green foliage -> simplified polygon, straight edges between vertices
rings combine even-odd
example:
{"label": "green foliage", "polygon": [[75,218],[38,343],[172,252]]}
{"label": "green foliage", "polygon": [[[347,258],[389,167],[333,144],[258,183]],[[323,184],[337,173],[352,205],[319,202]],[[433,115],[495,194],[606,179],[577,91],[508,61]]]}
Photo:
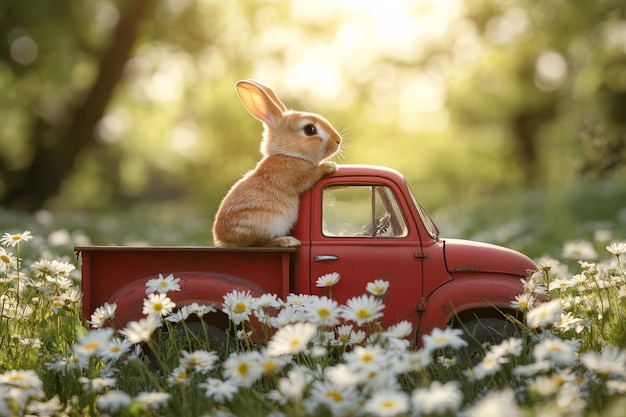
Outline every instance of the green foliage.
{"label": "green foliage", "polygon": [[[550,194],[583,179],[622,175],[625,149],[623,60],[625,9],[622,1],[468,1],[440,7],[435,1],[411,5],[400,2],[384,9],[368,4],[355,8],[346,3],[253,2],[191,1],[176,4],[157,0],[138,25],[136,39],[115,38],[116,23],[132,12],[131,3],[94,1],[68,2],[4,3],[0,31],[7,40],[0,48],[0,111],[0,204],[11,206],[8,195],[16,187],[34,194],[36,181],[22,182],[37,150],[60,144],[107,61],[102,58],[117,42],[130,41],[135,46],[109,101],[100,103],[107,111],[86,135],[89,142],[70,163],[74,168],[45,206],[57,210],[123,210],[141,204],[169,204],[175,201],[212,216],[226,189],[257,162],[262,126],[243,109],[232,88],[237,79],[255,77],[273,85],[289,106],[321,113],[346,133],[345,150],[340,162],[388,165],[405,173],[429,207],[443,207],[475,199],[493,198],[504,190],[541,189]],[[84,140],[83,134],[67,143]]]}

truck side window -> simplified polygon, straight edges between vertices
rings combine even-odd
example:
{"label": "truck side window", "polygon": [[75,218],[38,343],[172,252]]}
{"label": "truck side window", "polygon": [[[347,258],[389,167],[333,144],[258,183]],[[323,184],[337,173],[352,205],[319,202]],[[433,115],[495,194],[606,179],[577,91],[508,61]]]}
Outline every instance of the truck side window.
{"label": "truck side window", "polygon": [[380,185],[344,185],[340,186],[327,186],[323,192],[323,212],[322,224],[324,236],[335,237],[367,237],[378,238],[401,237],[407,236],[408,229],[400,207],[393,192],[389,187]]}

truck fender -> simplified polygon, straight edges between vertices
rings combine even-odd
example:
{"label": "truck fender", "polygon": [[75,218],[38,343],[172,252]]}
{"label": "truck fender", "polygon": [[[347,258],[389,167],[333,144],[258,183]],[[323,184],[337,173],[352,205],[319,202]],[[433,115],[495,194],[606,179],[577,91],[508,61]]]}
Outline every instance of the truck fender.
{"label": "truck fender", "polygon": [[[252,297],[258,297],[267,293],[262,287],[248,280],[242,278],[219,273],[200,271],[168,271],[160,274],[164,276],[171,274],[179,279],[180,291],[171,291],[167,293],[168,297],[176,303],[176,309],[196,302],[200,304],[213,305],[219,312],[222,304],[224,295],[235,290],[242,291],[249,291]],[[144,317],[142,312],[143,300],[147,298],[146,289],[146,283],[153,278],[158,278],[158,274],[151,274],[136,278],[118,289],[106,300],[110,304],[115,303],[117,307],[114,322],[115,328],[120,329],[126,326],[129,321],[135,321]],[[221,328],[229,322],[222,317],[217,325]],[[220,311],[219,315],[224,315]]]}
{"label": "truck fender", "polygon": [[[431,333],[434,328],[444,328],[457,317],[466,317],[470,320],[475,320],[472,313],[476,312],[479,317],[495,317],[499,315],[498,310],[511,311],[510,305],[516,296],[524,292],[520,281],[511,276],[466,276],[451,280],[436,289],[426,298],[423,311],[418,325],[417,342],[421,345],[423,335]],[[489,310],[489,314],[484,313]]]}

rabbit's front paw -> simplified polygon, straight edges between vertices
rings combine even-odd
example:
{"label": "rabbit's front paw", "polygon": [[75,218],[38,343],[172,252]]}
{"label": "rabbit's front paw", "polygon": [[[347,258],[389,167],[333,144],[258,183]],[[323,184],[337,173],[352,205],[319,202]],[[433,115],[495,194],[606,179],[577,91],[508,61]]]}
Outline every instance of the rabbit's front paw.
{"label": "rabbit's front paw", "polygon": [[324,176],[330,175],[330,174],[334,173],[337,169],[337,164],[333,162],[329,161],[326,161],[320,164],[321,169],[322,167],[322,172]]}

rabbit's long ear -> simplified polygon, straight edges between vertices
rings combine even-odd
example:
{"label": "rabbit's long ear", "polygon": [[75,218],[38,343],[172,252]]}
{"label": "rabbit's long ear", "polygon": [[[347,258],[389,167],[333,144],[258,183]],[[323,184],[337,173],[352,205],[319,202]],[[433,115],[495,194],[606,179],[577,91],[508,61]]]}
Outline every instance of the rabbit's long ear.
{"label": "rabbit's long ear", "polygon": [[281,119],[285,107],[270,88],[263,85],[255,81],[248,80],[236,82],[236,90],[238,95],[245,107],[254,117],[270,126],[275,126],[277,122]]}

